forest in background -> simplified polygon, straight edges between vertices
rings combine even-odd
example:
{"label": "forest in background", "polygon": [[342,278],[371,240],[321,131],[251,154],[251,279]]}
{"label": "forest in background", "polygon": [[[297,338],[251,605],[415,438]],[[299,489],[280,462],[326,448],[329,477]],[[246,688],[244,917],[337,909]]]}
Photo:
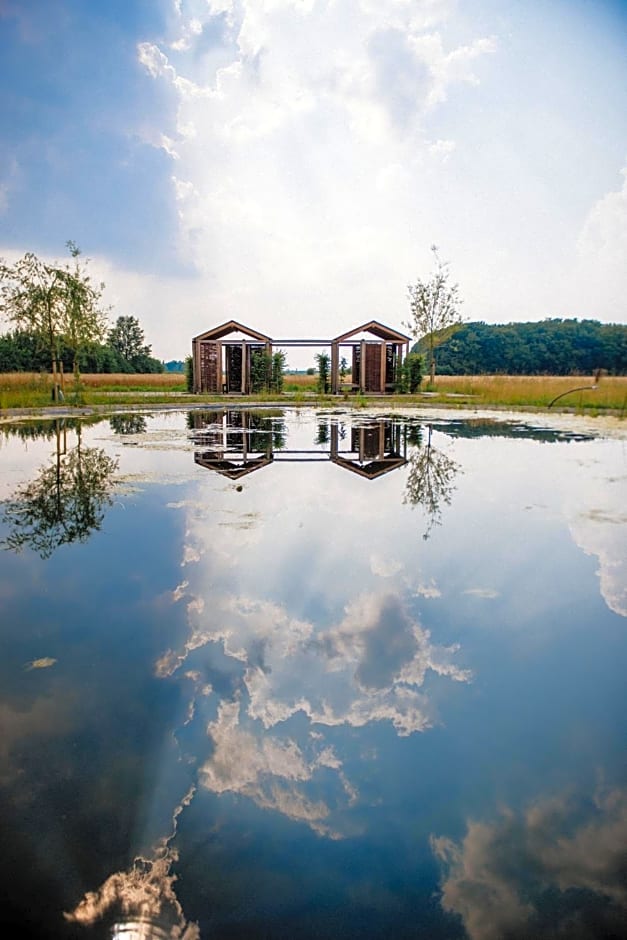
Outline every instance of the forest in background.
{"label": "forest in background", "polygon": [[[605,324],[592,320],[562,319],[547,319],[543,321],[494,325],[481,322],[468,322],[436,333],[437,374],[444,375],[507,374],[512,375],[591,375],[599,368],[611,375],[627,375],[627,325]],[[164,371],[182,372],[183,361],[173,360],[163,363],[150,355],[150,347],[140,342],[131,354],[125,355],[111,343],[92,344],[78,353],[81,373],[156,373]],[[49,372],[49,354],[36,334],[17,330],[0,335],[0,372]],[[60,356],[66,372],[72,371],[73,350],[61,343]],[[428,355],[428,340],[425,336],[412,349]]]}
{"label": "forest in background", "polygon": [[[131,354],[124,355],[122,351],[110,343],[93,343],[78,351],[78,364],[81,373],[121,373],[138,374],[159,373],[164,371],[165,367],[163,363],[151,355],[150,346],[141,345]],[[13,372],[50,372],[50,353],[37,335],[31,332],[15,330],[0,336],[0,373]],[[72,373],[74,350],[60,339],[59,344],[59,358],[66,373]]]}
{"label": "forest in background", "polygon": [[[444,375],[507,374],[512,375],[590,375],[600,368],[612,375],[627,375],[627,326],[618,324],[602,324],[595,320],[559,319],[546,319],[538,322],[516,322],[494,325],[479,321],[465,323],[436,333],[436,348],[437,374]],[[428,354],[428,337],[423,337],[412,349],[418,353]]]}

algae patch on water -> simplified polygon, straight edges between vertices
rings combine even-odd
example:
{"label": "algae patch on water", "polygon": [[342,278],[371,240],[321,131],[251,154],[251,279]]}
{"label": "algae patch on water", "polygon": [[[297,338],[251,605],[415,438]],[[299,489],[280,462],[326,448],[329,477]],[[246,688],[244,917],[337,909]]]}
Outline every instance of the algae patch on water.
{"label": "algae patch on water", "polygon": [[28,671],[36,669],[42,669],[51,667],[57,663],[57,659],[50,657],[43,657],[32,661],[25,664],[24,668]]}

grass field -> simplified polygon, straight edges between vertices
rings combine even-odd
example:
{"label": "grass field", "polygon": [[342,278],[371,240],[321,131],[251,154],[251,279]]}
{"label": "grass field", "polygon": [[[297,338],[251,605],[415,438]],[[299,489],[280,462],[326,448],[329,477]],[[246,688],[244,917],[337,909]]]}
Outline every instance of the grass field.
{"label": "grass field", "polygon": [[594,380],[592,376],[528,376],[483,375],[479,376],[436,376],[435,387],[438,392],[467,396],[479,404],[497,404],[546,408],[557,396],[564,395],[554,406],[558,409],[594,410],[627,412],[627,377],[603,377],[595,389],[588,388],[578,391],[573,390],[592,385]]}
{"label": "grass field", "polygon": [[[551,401],[564,392],[571,392],[555,403],[555,410],[574,410],[590,414],[611,412],[622,417],[627,416],[627,377],[603,377],[596,389],[573,390],[593,384],[592,376],[499,376],[436,376],[434,388],[429,391],[424,384],[421,393],[414,396],[388,396],[385,400],[396,404],[491,406],[546,409]],[[73,377],[65,377],[65,405],[82,405],[135,404],[179,401],[183,403],[213,400],[210,396],[187,396],[184,375],[173,373],[141,375],[117,374],[81,375],[79,390],[75,388]],[[51,396],[52,380],[50,375],[30,373],[0,373],[0,409],[32,407],[40,409],[53,404]],[[285,402],[339,401],[316,395],[316,376],[285,375]],[[366,396],[347,395],[339,399],[360,406],[370,401]],[[255,395],[246,400],[253,402],[276,399],[276,395]],[[214,400],[225,401],[224,396],[212,396]],[[381,401],[381,397],[372,397],[371,402]]]}

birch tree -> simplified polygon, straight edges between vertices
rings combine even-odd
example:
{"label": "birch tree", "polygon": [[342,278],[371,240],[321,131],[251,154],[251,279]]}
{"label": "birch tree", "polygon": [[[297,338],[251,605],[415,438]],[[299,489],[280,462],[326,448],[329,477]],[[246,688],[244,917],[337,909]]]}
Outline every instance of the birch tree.
{"label": "birch tree", "polygon": [[60,350],[62,341],[74,352],[74,369],[77,376],[79,354],[88,344],[102,341],[106,333],[105,314],[100,307],[103,285],[95,286],[91,281],[86,265],[79,261],[80,251],[74,242],[69,241],[67,245],[74,263],[59,264],[44,261],[31,252],[12,264],[0,259],[0,313],[19,330],[33,334],[47,351],[50,359],[53,382],[53,398],[59,398]]}
{"label": "birch tree", "polygon": [[462,302],[459,296],[458,284],[450,284],[450,274],[447,263],[442,262],[439,256],[437,245],[430,248],[434,256],[435,268],[428,280],[418,279],[414,284],[408,286],[408,295],[410,303],[411,319],[404,324],[416,340],[426,338],[428,343],[430,384],[433,385],[435,374],[435,348],[449,333],[437,335],[442,331],[462,323],[462,319],[459,310]]}

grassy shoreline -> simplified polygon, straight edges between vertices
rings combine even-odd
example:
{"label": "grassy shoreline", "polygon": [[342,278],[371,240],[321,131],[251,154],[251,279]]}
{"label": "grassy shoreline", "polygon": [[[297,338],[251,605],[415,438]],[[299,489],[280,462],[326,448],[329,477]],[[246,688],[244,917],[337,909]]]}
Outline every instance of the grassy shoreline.
{"label": "grassy shoreline", "polygon": [[[315,376],[286,376],[284,394],[258,394],[249,396],[195,395],[186,392],[183,375],[169,373],[145,375],[83,375],[77,390],[71,377],[66,379],[64,401],[58,403],[51,400],[51,377],[44,374],[0,373],[0,419],[5,420],[16,415],[37,412],[53,416],[61,413],[78,414],[84,411],[117,411],[125,407],[239,406],[268,404],[288,406],[301,405],[339,405],[356,408],[372,407],[385,403],[386,407],[409,407],[486,408],[575,413],[593,416],[607,414],[623,418],[627,415],[627,377],[604,377],[596,388],[584,388],[593,384],[592,376],[436,376],[434,389],[424,388],[416,395],[365,396],[357,394],[321,395],[315,391]],[[566,392],[570,393],[560,398],[550,410],[549,403]]]}

